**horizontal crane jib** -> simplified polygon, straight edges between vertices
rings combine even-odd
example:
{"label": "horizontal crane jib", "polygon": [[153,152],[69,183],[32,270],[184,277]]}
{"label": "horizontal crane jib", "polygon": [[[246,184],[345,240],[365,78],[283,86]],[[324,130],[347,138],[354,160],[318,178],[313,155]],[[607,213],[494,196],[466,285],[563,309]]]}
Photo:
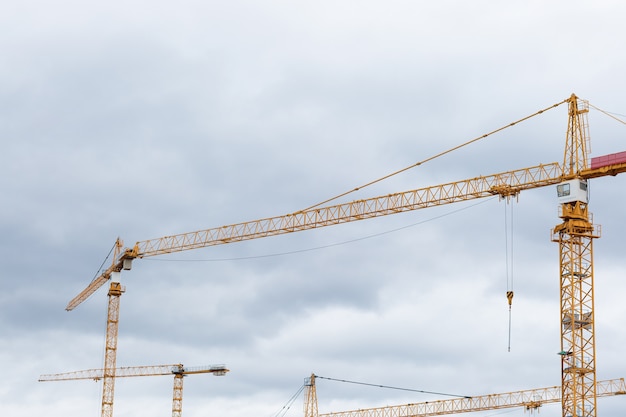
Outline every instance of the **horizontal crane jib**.
{"label": "horizontal crane jib", "polygon": [[[319,414],[319,417],[421,417],[441,415],[520,407],[532,410],[536,409],[545,404],[559,402],[561,398],[561,386],[551,387],[477,396],[465,398],[457,398],[445,400],[439,400],[408,404]],[[597,396],[603,397],[626,394],[626,386],[623,378],[618,379],[606,380],[597,382]]]}
{"label": "horizontal crane jib", "polygon": [[439,185],[331,206],[308,209],[291,214],[154,239],[137,242],[133,248],[121,251],[111,266],[78,295],[68,303],[66,310],[70,311],[80,304],[111,278],[111,272],[123,270],[126,260],[159,255],[290,233],[371,218],[496,195],[507,197],[516,195],[521,191],[555,184],[563,180],[561,168],[557,162],[526,168]]}
{"label": "horizontal crane jib", "polygon": [[[174,364],[170,365],[156,365],[140,366],[122,367],[116,368],[114,376],[117,378],[124,377],[163,376],[178,374],[185,375],[211,373],[218,375],[223,375],[230,371],[223,365],[213,365],[190,367],[186,367],[181,364]],[[41,375],[38,382],[88,379],[99,380],[104,379],[104,369],[90,369],[85,370],[54,374]]]}
{"label": "horizontal crane jib", "polygon": [[137,242],[132,251],[135,257],[145,257],[231,243],[284,234],[409,211],[435,206],[496,195],[507,196],[516,194],[520,191],[558,183],[562,178],[559,163],[551,163],[538,166],[429,187],[336,205],[311,209],[290,214],[220,227]]}

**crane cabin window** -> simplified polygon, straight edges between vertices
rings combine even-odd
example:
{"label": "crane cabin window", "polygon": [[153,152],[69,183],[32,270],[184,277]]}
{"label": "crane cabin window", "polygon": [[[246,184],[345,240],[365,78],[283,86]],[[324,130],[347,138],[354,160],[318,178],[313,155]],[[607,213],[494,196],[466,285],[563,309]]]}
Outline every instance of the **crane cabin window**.
{"label": "crane cabin window", "polygon": [[588,201],[588,185],[586,181],[578,179],[566,181],[557,185],[557,196],[560,203],[564,203],[573,202],[577,201],[587,203]]}
{"label": "crane cabin window", "polygon": [[563,184],[559,184],[557,187],[557,195],[559,198],[566,197],[570,195],[570,185],[569,183],[565,183]]}

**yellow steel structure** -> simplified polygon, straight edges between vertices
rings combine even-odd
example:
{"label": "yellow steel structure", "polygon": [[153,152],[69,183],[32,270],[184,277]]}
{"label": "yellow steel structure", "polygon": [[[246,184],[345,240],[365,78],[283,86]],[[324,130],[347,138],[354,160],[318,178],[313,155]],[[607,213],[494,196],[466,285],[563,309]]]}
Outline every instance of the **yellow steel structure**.
{"label": "yellow steel structure", "polygon": [[304,417],[318,417],[318,403],[316,389],[315,380],[316,376],[312,373],[310,377],[306,379],[305,384],[306,389],[305,390],[304,413]]}
{"label": "yellow steel structure", "polygon": [[[111,265],[68,303],[66,310],[71,311],[118,273],[130,267],[131,262],[135,259],[285,234],[448,204],[497,195],[506,198],[517,195],[521,191],[570,182],[585,184],[587,179],[626,172],[626,161],[595,168],[588,168],[587,104],[573,95],[559,104],[568,103],[568,127],[563,163],[556,162],[485,176],[340,204],[308,209],[289,214],[137,242],[132,248],[121,249],[123,243],[118,239],[116,254]],[[571,200],[562,204],[562,223],[554,229],[554,240],[560,244],[562,349],[563,357],[563,417],[595,417],[595,363],[593,299],[593,275],[591,241],[597,235],[589,220],[586,201]],[[111,417],[112,404],[114,361],[108,354],[115,355],[116,343],[107,340],[107,354],[105,361],[105,382],[109,378],[109,391],[103,392],[103,417]],[[109,304],[116,304],[114,309],[109,308],[107,339],[117,337],[117,316],[120,291],[109,292]],[[585,324],[578,324],[584,316]]]}
{"label": "yellow steel structure", "polygon": [[[126,377],[159,376],[168,375],[174,375],[172,414],[173,417],[182,417],[183,377],[189,375],[211,373],[216,376],[224,376],[229,370],[223,365],[214,365],[208,366],[186,367],[181,364],[174,364],[172,365],[159,365],[126,367],[122,367],[114,369],[113,378]],[[39,382],[56,381],[78,380],[91,379],[96,381],[105,380],[106,373],[105,369],[91,369],[86,370],[63,373],[40,375]]]}
{"label": "yellow steel structure", "polygon": [[[553,229],[553,241],[559,242],[560,276],[561,344],[562,366],[562,404],[563,416],[596,416],[596,381],[594,315],[594,283],[592,242],[599,234],[591,222],[588,210],[587,199],[583,197],[561,203],[561,213],[562,223]],[[586,118],[587,108],[579,108],[577,99],[569,104],[569,121],[563,168],[563,172],[571,177],[587,169],[587,153],[589,138]],[[570,187],[583,187],[586,195],[587,182],[569,184]]]}
{"label": "yellow steel structure", "polygon": [[251,221],[137,242],[131,249],[127,248],[114,260],[112,265],[88,285],[89,286],[68,303],[66,310],[71,311],[85,300],[109,280],[113,272],[130,269],[129,264],[134,259],[226,244],[307,230],[426,208],[497,195],[504,196],[513,196],[521,191],[560,183],[564,178],[560,165],[555,162],[521,169],[418,189],[340,204],[300,211],[290,214]]}
{"label": "yellow steel structure", "polygon": [[[561,386],[555,386],[547,388],[532,389],[503,393],[423,402],[392,406],[317,414],[317,404],[310,406],[305,399],[305,417],[421,417],[500,409],[521,407],[530,411],[538,410],[542,405],[561,401]],[[626,394],[626,384],[623,378],[617,379],[597,381],[597,397],[604,397]],[[307,385],[307,391],[313,391],[312,395],[306,393],[308,399],[315,395],[314,381],[312,385]]]}

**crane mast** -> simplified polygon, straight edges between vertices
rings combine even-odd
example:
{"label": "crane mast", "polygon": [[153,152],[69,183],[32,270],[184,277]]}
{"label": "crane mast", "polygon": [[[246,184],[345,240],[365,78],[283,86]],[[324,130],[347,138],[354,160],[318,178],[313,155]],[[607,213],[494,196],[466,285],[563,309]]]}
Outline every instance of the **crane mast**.
{"label": "crane mast", "polygon": [[564,221],[553,229],[553,241],[558,243],[559,247],[561,337],[562,417],[593,417],[597,416],[596,391],[596,362],[594,320],[594,292],[593,239],[599,237],[599,233],[591,222],[588,207],[588,193],[587,182],[579,176],[581,172],[587,169],[587,158],[588,138],[586,117],[589,109],[573,95],[569,104],[569,117],[565,155],[563,168],[564,172],[576,178],[557,186],[559,198],[562,202],[560,218]]}
{"label": "crane mast", "polygon": [[316,390],[315,381],[316,376],[312,373],[311,376],[305,380],[305,390],[304,413],[304,417],[318,417],[318,403]]}
{"label": "crane mast", "polygon": [[[101,412],[102,417],[113,417],[114,395],[116,368],[117,346],[119,322],[119,316],[120,296],[125,292],[125,288],[120,283],[120,271],[112,271],[110,275],[110,287],[108,293],[107,322],[106,327],[105,350]],[[115,244],[114,257],[117,257],[122,249],[122,242],[118,239]]]}
{"label": "crane mast", "polygon": [[[107,313],[107,326],[105,344],[104,376],[103,381],[102,408],[102,417],[113,417],[113,412],[115,373],[117,351],[117,347],[120,297],[124,290],[121,284],[113,278],[110,284],[110,288],[108,294],[109,299]],[[120,273],[114,273],[116,276]]]}

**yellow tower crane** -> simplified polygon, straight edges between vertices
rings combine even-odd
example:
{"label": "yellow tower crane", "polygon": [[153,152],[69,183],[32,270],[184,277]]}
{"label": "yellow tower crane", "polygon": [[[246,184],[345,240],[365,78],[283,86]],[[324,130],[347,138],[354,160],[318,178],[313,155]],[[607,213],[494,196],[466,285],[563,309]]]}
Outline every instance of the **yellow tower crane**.
{"label": "yellow tower crane", "polygon": [[[210,373],[216,376],[224,376],[229,370],[223,365],[213,365],[207,366],[187,367],[181,364],[175,364],[171,365],[162,365],[123,367],[115,368],[115,378],[126,377],[158,376],[169,375],[174,375],[172,413],[172,417],[182,417],[183,382],[183,377],[189,375]],[[77,380],[82,380],[89,379],[97,381],[102,380],[105,375],[104,369],[91,369],[87,370],[77,371],[63,373],[40,375],[39,382]]]}
{"label": "yellow tower crane", "polygon": [[[511,408],[521,407],[528,411],[538,410],[542,405],[561,401],[561,386],[556,386],[503,393],[422,402],[391,406],[318,414],[317,397],[315,383],[315,374],[305,380],[305,398],[304,417],[422,417]],[[626,384],[623,378],[597,381],[597,398],[620,395],[626,395]]]}
{"label": "yellow tower crane", "polygon": [[289,214],[136,242],[132,248],[124,248],[120,239],[116,243],[116,253],[110,266],[95,279],[67,305],[66,310],[71,311],[110,279],[109,304],[103,387],[102,417],[112,416],[117,330],[119,315],[119,298],[124,289],[119,282],[119,272],[130,269],[132,260],[165,254],[296,232],[497,195],[504,198],[515,196],[523,191],[557,184],[562,223],[554,228],[553,240],[559,244],[560,261],[560,304],[562,371],[562,417],[596,417],[596,395],[595,342],[593,300],[593,261],[592,240],[600,235],[589,218],[586,188],[589,179],[626,172],[626,155],[622,153],[592,159],[590,165],[588,157],[589,141],[587,119],[588,103],[573,95],[566,99],[521,120],[525,120],[562,104],[568,103],[568,125],[564,155],[561,163],[555,162],[413,190],[323,207],[316,206]]}

